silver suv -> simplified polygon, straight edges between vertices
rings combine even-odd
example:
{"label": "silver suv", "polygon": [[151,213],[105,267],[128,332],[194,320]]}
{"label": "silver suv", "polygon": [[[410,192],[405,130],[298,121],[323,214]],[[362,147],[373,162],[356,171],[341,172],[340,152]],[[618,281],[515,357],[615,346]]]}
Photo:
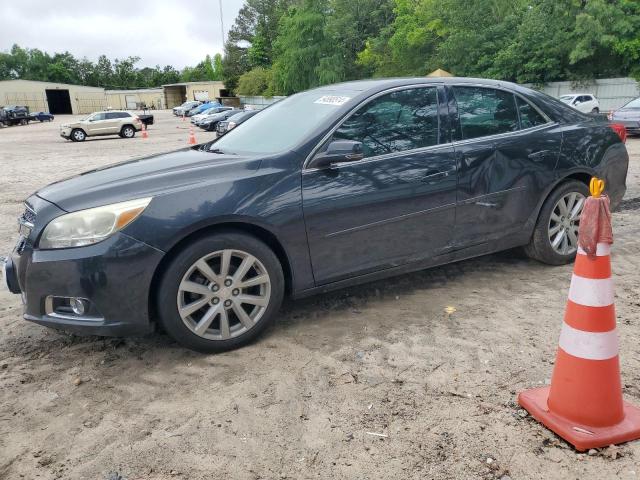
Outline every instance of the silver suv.
{"label": "silver suv", "polygon": [[106,111],[95,112],[84,119],[74,123],[63,124],[60,128],[60,135],[64,138],[78,142],[83,141],[88,137],[110,135],[119,135],[123,138],[134,138],[136,131],[142,130],[142,123],[139,117],[132,113],[125,111],[110,110]]}

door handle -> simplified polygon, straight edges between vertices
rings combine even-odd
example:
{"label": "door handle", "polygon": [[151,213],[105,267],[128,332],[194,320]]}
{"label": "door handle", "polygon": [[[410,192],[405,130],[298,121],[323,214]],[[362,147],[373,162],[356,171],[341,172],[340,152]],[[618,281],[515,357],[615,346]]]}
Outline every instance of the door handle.
{"label": "door handle", "polygon": [[432,183],[442,178],[445,178],[449,176],[449,172],[445,171],[429,170],[424,176],[422,179],[423,182]]}
{"label": "door handle", "polygon": [[533,161],[544,161],[552,152],[549,150],[544,150],[540,151],[534,152],[528,155],[528,158]]}

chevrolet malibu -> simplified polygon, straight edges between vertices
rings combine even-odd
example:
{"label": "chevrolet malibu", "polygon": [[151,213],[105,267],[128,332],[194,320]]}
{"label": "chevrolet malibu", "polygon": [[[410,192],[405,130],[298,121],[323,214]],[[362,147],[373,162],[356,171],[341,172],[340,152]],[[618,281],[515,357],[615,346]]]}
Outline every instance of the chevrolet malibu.
{"label": "chevrolet malibu", "polygon": [[26,199],[16,247],[3,266],[9,290],[22,296],[25,319],[50,327],[101,335],[145,334],[158,325],[184,346],[207,353],[238,347],[257,337],[275,319],[284,295],[298,297],[521,246],[530,257],[553,266],[570,262],[575,257],[580,216],[592,174],[604,178],[614,208],[624,196],[628,161],[621,128],[583,114],[542,93],[505,82],[464,78],[432,79],[419,78],[360,81],[327,86],[296,94],[267,108],[214,142],[95,170],[48,186]]}

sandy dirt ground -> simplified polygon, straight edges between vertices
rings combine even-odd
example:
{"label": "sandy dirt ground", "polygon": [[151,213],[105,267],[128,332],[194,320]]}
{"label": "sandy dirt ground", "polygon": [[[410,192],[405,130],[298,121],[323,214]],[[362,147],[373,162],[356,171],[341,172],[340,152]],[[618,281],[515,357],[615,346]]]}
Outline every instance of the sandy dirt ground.
{"label": "sandy dirt ground", "polygon": [[[7,479],[267,479],[333,478],[338,479],[640,479],[640,442],[580,454],[531,419],[514,403],[518,390],[549,383],[572,267],[548,267],[506,252],[286,304],[275,326],[259,342],[235,352],[207,356],[184,350],[161,334],[127,340],[71,336],[22,321],[20,298],[0,291],[0,478]],[[0,130],[0,252],[10,252],[16,237],[16,217],[22,212],[22,200],[45,184],[97,166],[185,146],[187,139],[187,124],[161,111],[148,140],[111,138],[75,143],[63,141],[56,132],[61,121]],[[626,202],[614,218],[615,242],[613,260],[621,350],[622,380],[626,399],[640,405],[640,253],[640,138],[628,141],[631,161]],[[212,137],[197,130],[199,142]]]}

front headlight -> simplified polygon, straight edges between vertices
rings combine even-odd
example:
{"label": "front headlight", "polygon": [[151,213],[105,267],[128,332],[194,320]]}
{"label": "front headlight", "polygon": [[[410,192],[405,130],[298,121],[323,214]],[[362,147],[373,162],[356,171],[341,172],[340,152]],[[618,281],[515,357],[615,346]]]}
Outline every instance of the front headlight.
{"label": "front headlight", "polygon": [[46,249],[77,247],[93,244],[104,240],[130,223],[141,214],[151,201],[150,197],[78,211],[63,215],[52,220],[46,227],[39,242],[39,248]]}

